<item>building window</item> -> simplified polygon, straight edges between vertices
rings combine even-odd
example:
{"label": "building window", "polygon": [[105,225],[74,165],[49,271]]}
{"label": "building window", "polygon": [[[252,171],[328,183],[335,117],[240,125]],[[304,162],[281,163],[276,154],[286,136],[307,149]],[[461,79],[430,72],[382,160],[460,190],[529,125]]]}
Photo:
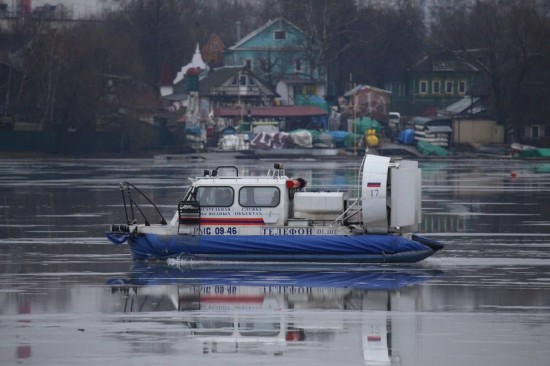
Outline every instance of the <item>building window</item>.
{"label": "building window", "polygon": [[458,86],[458,93],[462,95],[464,95],[466,92],[466,81],[462,80],[460,80]]}
{"label": "building window", "polygon": [[394,96],[398,97],[402,97],[403,95],[403,89],[401,84],[399,83],[389,83],[387,84],[386,85],[386,89],[391,92]]}
{"label": "building window", "polygon": [[445,84],[445,93],[448,94],[453,94],[453,82],[451,81],[446,81]]}
{"label": "building window", "polygon": [[215,42],[214,41],[211,45],[211,49],[213,50],[217,50],[218,48],[218,44]]}
{"label": "building window", "polygon": [[539,126],[533,125],[535,126],[531,126],[531,138],[536,139],[540,138],[539,137]]}
{"label": "building window", "polygon": [[245,86],[248,85],[247,78],[248,80],[247,75],[241,75],[240,78],[240,84],[241,86]]}
{"label": "building window", "polygon": [[302,92],[303,94],[308,95],[316,95],[316,86],[313,84],[309,84],[307,85],[303,85]]}
{"label": "building window", "polygon": [[441,82],[439,81],[432,81],[432,94],[440,94],[441,92]]}
{"label": "building window", "polygon": [[419,93],[422,94],[427,94],[428,88],[428,82],[425,80],[420,80],[419,85]]}
{"label": "building window", "polygon": [[250,70],[251,70],[252,64],[252,60],[250,59],[246,59],[245,62],[245,66]]}
{"label": "building window", "polygon": [[298,72],[302,71],[302,64],[301,60],[297,59],[295,61],[295,71]]}
{"label": "building window", "polygon": [[286,40],[286,31],[282,30],[279,30],[274,32],[274,39],[277,40]]}

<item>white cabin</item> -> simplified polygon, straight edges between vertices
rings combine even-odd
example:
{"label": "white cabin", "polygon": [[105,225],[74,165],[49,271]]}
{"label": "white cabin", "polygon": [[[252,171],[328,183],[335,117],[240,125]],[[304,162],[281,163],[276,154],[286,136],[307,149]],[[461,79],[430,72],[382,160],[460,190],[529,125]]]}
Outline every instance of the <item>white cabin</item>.
{"label": "white cabin", "polygon": [[389,162],[391,158],[373,155],[367,155],[362,166],[361,185],[361,197],[350,199],[347,192],[312,192],[304,190],[306,183],[303,179],[287,177],[281,164],[276,163],[274,170],[269,170],[266,176],[239,176],[237,167],[219,167],[211,172],[206,171],[203,177],[195,178],[183,201],[179,204],[177,218],[178,234],[207,235],[340,235],[410,231],[415,230],[420,222],[420,170],[416,161]]}

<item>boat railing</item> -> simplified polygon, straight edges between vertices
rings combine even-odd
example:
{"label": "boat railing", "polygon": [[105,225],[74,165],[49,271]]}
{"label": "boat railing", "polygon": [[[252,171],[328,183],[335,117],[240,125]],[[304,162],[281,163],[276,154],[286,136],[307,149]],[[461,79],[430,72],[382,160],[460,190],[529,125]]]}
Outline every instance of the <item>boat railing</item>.
{"label": "boat railing", "polygon": [[284,164],[278,163],[274,163],[274,168],[268,170],[267,175],[268,178],[284,178],[286,177],[285,172],[283,165]]}
{"label": "boat railing", "polygon": [[[122,182],[119,187],[121,192],[123,201],[126,220],[128,225],[138,223],[135,215],[134,206],[143,218],[144,222],[146,226],[150,226],[150,223],[142,209],[135,199],[132,195],[132,189],[136,191],[139,196],[143,197],[146,201],[150,203],[160,217],[160,225],[167,225],[167,222],[157,206],[155,204],[147,195],[134,185],[128,182]],[[126,197],[129,199],[127,204]]]}
{"label": "boat railing", "polygon": [[355,215],[361,212],[362,206],[362,205],[357,206],[359,205],[361,201],[361,197],[355,199],[352,204],[348,206],[348,208],[341,214],[329,225],[330,227],[334,226],[340,222],[344,221],[345,222]]}

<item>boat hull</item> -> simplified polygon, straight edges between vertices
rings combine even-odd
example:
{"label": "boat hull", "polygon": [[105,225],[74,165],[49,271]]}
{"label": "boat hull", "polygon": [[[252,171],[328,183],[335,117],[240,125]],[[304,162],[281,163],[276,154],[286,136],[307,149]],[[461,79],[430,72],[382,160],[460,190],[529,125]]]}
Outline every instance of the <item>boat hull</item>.
{"label": "boat hull", "polygon": [[200,260],[247,261],[322,262],[390,263],[410,263],[422,260],[433,254],[443,246],[439,243],[419,236],[414,236],[410,239],[396,235],[349,235],[319,236],[309,235],[301,236],[291,235],[269,236],[258,235],[242,236],[207,235],[177,235],[137,234],[129,237],[128,243],[133,254],[136,259],[164,259],[178,257]]}

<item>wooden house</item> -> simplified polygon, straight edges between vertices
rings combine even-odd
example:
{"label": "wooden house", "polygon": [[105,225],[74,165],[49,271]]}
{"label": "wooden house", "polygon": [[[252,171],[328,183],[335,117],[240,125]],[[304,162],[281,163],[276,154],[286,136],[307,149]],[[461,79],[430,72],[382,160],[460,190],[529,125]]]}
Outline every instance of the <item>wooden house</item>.
{"label": "wooden house", "polygon": [[385,88],[392,93],[392,110],[396,110],[405,115],[429,115],[446,106],[456,102],[469,95],[472,88],[480,79],[481,73],[476,67],[460,59],[455,52],[441,52],[431,55],[426,55],[407,70],[407,74],[404,80],[386,82]]}
{"label": "wooden house", "polygon": [[209,38],[206,42],[201,49],[201,54],[204,61],[208,64],[210,68],[214,68],[223,66],[224,60],[224,56],[225,46],[221,39],[214,32]]}
{"label": "wooden house", "polygon": [[218,107],[242,105],[253,107],[260,106],[272,105],[277,94],[270,85],[245,66],[226,66],[212,70],[199,80],[199,86],[198,90],[202,105],[208,105],[210,111]]}
{"label": "wooden house", "polygon": [[283,18],[279,18],[269,22],[242,38],[234,45],[228,48],[225,53],[225,66],[244,66],[275,87],[279,96],[278,100],[284,105],[293,105],[299,95],[315,95],[324,97],[326,93],[326,74],[323,68],[314,63],[311,51],[314,47],[310,38],[300,29]]}

